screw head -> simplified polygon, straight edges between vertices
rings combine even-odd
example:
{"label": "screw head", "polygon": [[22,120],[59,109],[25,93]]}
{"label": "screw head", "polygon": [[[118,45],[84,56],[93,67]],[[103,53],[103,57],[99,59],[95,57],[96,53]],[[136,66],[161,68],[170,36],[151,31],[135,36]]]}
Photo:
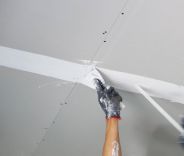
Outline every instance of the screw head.
{"label": "screw head", "polygon": [[105,35],[107,32],[108,31],[105,31],[101,34]]}

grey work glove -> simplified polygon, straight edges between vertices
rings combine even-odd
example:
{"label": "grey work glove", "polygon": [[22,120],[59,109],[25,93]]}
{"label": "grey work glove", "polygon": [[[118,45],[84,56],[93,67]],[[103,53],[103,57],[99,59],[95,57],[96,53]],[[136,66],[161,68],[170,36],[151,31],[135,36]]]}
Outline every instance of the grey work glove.
{"label": "grey work glove", "polygon": [[95,78],[96,87],[98,96],[98,100],[100,105],[102,109],[105,113],[107,119],[112,118],[110,117],[114,117],[116,118],[121,119],[120,115],[121,107],[122,98],[119,94],[113,87],[109,86],[106,87],[100,80],[96,79]]}

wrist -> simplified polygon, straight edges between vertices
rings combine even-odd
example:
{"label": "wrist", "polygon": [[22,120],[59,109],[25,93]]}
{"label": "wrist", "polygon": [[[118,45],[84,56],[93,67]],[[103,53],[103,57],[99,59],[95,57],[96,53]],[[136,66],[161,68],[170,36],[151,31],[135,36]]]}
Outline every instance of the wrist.
{"label": "wrist", "polygon": [[119,119],[115,118],[110,118],[106,119],[106,121],[107,127],[111,126],[115,125],[113,126],[118,126],[119,122]]}
{"label": "wrist", "polygon": [[121,119],[120,112],[121,111],[110,111],[106,113],[106,118],[109,119],[110,118]]}

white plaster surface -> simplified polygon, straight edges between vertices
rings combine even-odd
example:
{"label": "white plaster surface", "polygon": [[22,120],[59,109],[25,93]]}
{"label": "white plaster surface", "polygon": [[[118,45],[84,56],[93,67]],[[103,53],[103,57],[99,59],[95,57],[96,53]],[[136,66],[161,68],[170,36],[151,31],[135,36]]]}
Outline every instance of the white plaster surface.
{"label": "white plaster surface", "polygon": [[[136,93],[140,92],[136,89],[136,85],[139,85],[146,89],[147,92],[152,96],[184,104],[184,87],[176,85],[171,83],[153,79],[154,78],[148,78],[131,74],[100,68],[96,68],[92,65],[84,65],[70,62],[50,57],[31,53],[10,48],[2,47],[1,45],[0,50],[0,65],[16,69],[34,73],[51,77],[74,83],[81,83],[94,89],[96,88],[93,82],[94,78],[97,78],[101,80],[106,79],[107,83],[119,89]],[[99,70],[104,77],[100,75]]]}

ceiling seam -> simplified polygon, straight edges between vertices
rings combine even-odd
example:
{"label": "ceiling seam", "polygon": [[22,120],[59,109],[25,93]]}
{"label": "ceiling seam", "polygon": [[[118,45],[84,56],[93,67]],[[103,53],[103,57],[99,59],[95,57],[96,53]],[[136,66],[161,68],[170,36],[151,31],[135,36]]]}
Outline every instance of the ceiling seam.
{"label": "ceiling seam", "polygon": [[129,0],[125,0],[127,1],[123,2],[122,6],[120,10],[115,18],[115,19],[111,25],[110,26],[109,31],[104,31],[102,34],[106,36],[104,37],[102,42],[98,45],[96,51],[95,51],[93,56],[91,57],[90,64],[92,64],[94,60],[100,51],[100,50],[102,47],[107,41],[107,39],[109,35],[112,31],[114,27],[121,15],[124,15],[124,12],[123,12],[128,3]]}
{"label": "ceiling seam", "polygon": [[[61,106],[57,112],[54,118],[51,123],[48,127],[49,128],[45,128],[45,132],[38,143],[37,144],[35,148],[32,152],[31,156],[35,156],[34,155],[40,146],[42,142],[44,142],[49,131],[55,123],[62,109],[62,106],[65,104],[67,104],[67,99],[69,99],[75,89],[78,85],[80,83],[76,82],[75,82],[73,86],[67,96],[66,97],[65,96],[64,103],[60,104]],[[93,62],[97,55],[100,51],[100,50],[104,44],[104,43],[108,42],[105,40],[107,39],[109,35],[112,31],[114,27],[121,15],[124,15],[124,12],[123,11],[126,6],[128,2],[128,0],[126,0],[123,4],[120,11],[119,10],[118,14],[113,22],[110,26],[109,31],[104,31],[107,32],[102,34],[106,36],[104,38],[103,40],[99,45],[94,53],[94,54],[90,60],[90,63],[93,64]],[[88,72],[87,70],[86,75]],[[86,76],[85,74],[84,77]]]}
{"label": "ceiling seam", "polygon": [[[34,155],[40,146],[42,142],[44,142],[46,139],[46,137],[49,131],[53,126],[56,122],[56,120],[57,120],[60,113],[62,109],[62,106],[68,104],[67,101],[71,96],[75,89],[79,84],[79,82],[75,82],[69,92],[64,99],[63,102],[60,103],[60,107],[57,112],[53,119],[48,127],[49,128],[45,128],[44,127],[45,131],[39,142],[37,142],[37,144],[35,148],[31,153],[31,156],[35,156]],[[89,71],[87,70],[84,75],[81,79],[83,79],[87,75]],[[84,66],[84,70],[86,69],[85,66],[86,67],[85,63],[83,66]]]}
{"label": "ceiling seam", "polygon": [[53,126],[56,122],[56,120],[57,120],[60,113],[62,109],[62,106],[68,103],[67,102],[68,99],[72,94],[75,89],[78,85],[80,83],[75,82],[73,86],[67,95],[64,99],[64,101],[60,103],[60,107],[57,112],[55,116],[54,117],[54,118],[51,123],[47,128],[43,128],[45,129],[45,132],[38,143],[37,144],[35,148],[31,153],[31,156],[35,156],[34,155],[40,146],[42,142],[44,142],[46,139],[46,137],[49,131]]}

